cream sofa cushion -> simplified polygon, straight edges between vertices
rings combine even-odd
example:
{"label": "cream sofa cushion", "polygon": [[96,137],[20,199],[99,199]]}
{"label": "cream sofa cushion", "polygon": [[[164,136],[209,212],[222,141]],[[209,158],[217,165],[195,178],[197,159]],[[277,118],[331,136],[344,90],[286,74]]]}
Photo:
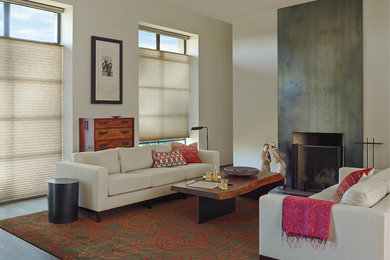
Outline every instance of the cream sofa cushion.
{"label": "cream sofa cushion", "polygon": [[157,152],[171,152],[172,150],[170,143],[169,145],[156,145],[154,146],[154,150]]}
{"label": "cream sofa cushion", "polygon": [[74,162],[92,165],[105,167],[108,168],[108,173],[112,174],[113,173],[119,173],[120,171],[120,166],[118,156],[118,152],[114,149],[107,149],[107,150],[92,152],[86,152],[76,153],[72,154],[72,161]]}
{"label": "cream sofa cushion", "polygon": [[132,174],[135,174],[146,175],[151,177],[152,187],[155,187],[163,185],[177,182],[185,180],[186,178],[185,172],[183,171],[182,166],[175,166],[177,167],[161,168],[153,168],[137,170],[132,171]]}
{"label": "cream sofa cushion", "polygon": [[119,173],[115,173],[117,174],[112,174],[108,176],[108,192],[109,196],[117,195],[120,194],[139,190],[151,187],[151,176],[140,174],[133,174]]}
{"label": "cream sofa cushion", "polygon": [[372,178],[385,181],[387,184],[387,194],[390,193],[390,168],[388,168],[381,171],[380,171],[369,177],[370,180]]}
{"label": "cream sofa cushion", "polygon": [[147,146],[143,147],[123,148],[115,148],[118,149],[121,166],[121,171],[122,173],[126,173],[131,171],[140,169],[151,168],[153,165],[152,152],[151,152],[154,147],[155,146]]}
{"label": "cream sofa cushion", "polygon": [[376,173],[374,176],[370,177],[363,181],[356,184],[346,191],[341,200],[340,203],[350,205],[364,207],[371,207],[385,197],[387,193],[387,182],[386,182],[380,178],[375,178]]}
{"label": "cream sofa cushion", "polygon": [[315,194],[311,196],[310,197],[310,198],[315,199],[329,201],[333,201],[332,198],[333,195],[337,188],[339,184],[336,184],[323,190],[322,191]]}
{"label": "cream sofa cushion", "polygon": [[213,170],[213,166],[212,164],[202,163],[193,163],[191,164],[185,165],[179,167],[184,170],[186,178],[187,179],[192,179],[196,178],[201,177],[205,174],[206,171],[211,171]]}

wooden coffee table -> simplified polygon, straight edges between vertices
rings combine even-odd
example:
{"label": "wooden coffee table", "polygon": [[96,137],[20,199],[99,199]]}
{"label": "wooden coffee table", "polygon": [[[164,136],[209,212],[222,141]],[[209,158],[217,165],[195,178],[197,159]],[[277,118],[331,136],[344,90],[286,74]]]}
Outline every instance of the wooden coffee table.
{"label": "wooden coffee table", "polygon": [[222,178],[227,178],[229,183],[228,190],[221,190],[220,188],[210,189],[206,189],[188,186],[186,184],[188,181],[172,185],[171,190],[183,193],[197,196],[198,206],[198,222],[199,224],[204,222],[235,211],[235,198],[241,195],[243,195],[262,188],[263,187],[271,184],[280,185],[284,185],[284,179],[281,174],[272,172],[260,172],[257,175],[244,177],[233,176],[229,176],[221,172]]}

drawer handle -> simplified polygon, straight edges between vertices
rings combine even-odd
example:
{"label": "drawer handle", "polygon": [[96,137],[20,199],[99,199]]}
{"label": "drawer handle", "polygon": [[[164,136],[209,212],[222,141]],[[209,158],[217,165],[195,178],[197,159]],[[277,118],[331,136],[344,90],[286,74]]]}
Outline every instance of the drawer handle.
{"label": "drawer handle", "polygon": [[121,132],[121,133],[126,134],[128,134],[130,132],[126,130],[122,131]]}
{"label": "drawer handle", "polygon": [[128,121],[121,121],[122,124],[128,124],[130,122]]}
{"label": "drawer handle", "polygon": [[107,146],[109,144],[100,144],[99,147],[103,148]]}
{"label": "drawer handle", "polygon": [[104,121],[102,122],[98,122],[99,125],[105,125],[109,122],[108,121]]}
{"label": "drawer handle", "polygon": [[125,146],[129,145],[129,142],[123,142],[120,144],[125,145],[127,145]]}
{"label": "drawer handle", "polygon": [[104,135],[108,133],[107,131],[103,132],[98,132],[99,135]]}

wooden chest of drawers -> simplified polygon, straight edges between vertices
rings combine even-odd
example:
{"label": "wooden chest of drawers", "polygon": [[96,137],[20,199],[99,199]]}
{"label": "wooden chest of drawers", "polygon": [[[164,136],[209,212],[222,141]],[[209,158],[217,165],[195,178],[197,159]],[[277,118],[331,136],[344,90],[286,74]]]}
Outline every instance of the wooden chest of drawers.
{"label": "wooden chest of drawers", "polygon": [[79,152],[90,151],[95,151],[118,147],[134,147],[134,118],[79,118]]}

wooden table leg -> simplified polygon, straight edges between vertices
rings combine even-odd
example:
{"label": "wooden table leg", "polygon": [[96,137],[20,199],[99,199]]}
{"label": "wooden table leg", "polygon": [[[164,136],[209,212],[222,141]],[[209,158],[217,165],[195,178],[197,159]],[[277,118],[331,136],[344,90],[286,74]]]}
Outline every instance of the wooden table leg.
{"label": "wooden table leg", "polygon": [[205,197],[199,197],[198,195],[198,224],[200,224],[209,220],[212,219],[222,216],[235,211],[235,198],[228,199],[224,200],[218,200]]}

